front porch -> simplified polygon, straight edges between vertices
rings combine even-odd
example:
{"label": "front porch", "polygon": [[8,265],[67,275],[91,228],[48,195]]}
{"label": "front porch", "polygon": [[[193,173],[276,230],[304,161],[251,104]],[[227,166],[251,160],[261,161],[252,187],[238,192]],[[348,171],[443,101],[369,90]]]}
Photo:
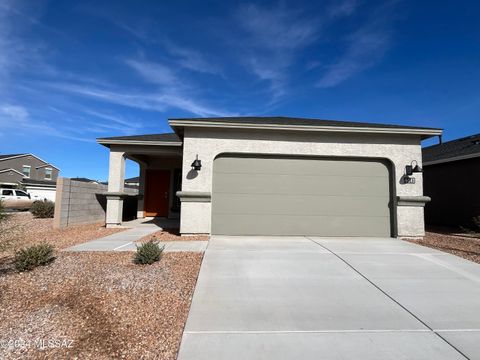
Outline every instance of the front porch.
{"label": "front porch", "polygon": [[182,149],[180,139],[172,137],[144,140],[136,140],[131,137],[121,137],[117,138],[99,139],[99,143],[110,148],[108,191],[106,195],[107,199],[106,214],[106,227],[129,226],[122,221],[123,213],[123,202],[126,196],[125,189],[125,167],[127,158],[139,164],[139,186],[137,200],[136,225],[167,221],[174,227],[179,228],[180,206],[180,200],[175,196],[176,192],[181,190]]}

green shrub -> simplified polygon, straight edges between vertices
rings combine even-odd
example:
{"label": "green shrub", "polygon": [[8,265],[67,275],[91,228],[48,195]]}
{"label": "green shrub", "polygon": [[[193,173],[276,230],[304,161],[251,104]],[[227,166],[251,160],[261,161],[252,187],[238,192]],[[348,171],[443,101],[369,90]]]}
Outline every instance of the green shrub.
{"label": "green shrub", "polygon": [[155,262],[160,260],[162,253],[164,249],[164,246],[160,247],[157,241],[150,240],[149,242],[143,243],[139,246],[137,246],[137,250],[134,257],[134,263],[139,264],[152,264]]}
{"label": "green shrub", "polygon": [[41,244],[22,249],[15,252],[14,262],[15,268],[19,271],[29,271],[33,269],[38,266],[42,266],[47,264],[54,260],[53,249],[52,245],[46,244]]}
{"label": "green shrub", "polygon": [[46,200],[42,201],[35,201],[30,209],[30,211],[36,219],[37,218],[53,218],[54,216],[54,209],[55,205],[52,201]]}

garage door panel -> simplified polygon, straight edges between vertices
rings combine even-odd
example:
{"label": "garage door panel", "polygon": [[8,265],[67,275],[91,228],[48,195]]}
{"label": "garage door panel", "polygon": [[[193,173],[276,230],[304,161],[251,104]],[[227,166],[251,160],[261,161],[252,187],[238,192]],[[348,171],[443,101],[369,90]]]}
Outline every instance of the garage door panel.
{"label": "garage door panel", "polygon": [[[312,216],[297,216],[287,215],[283,216],[261,215],[216,215],[217,219],[212,228],[212,233],[219,235],[297,235],[301,234],[307,236],[362,236],[383,237],[390,232],[390,228],[388,224],[388,219],[383,217],[352,217]],[[291,226],[292,222],[295,222],[295,226]]]}
{"label": "garage door panel", "polygon": [[333,158],[326,159],[312,158],[278,158],[267,156],[230,156],[218,157],[214,162],[212,200],[212,233],[228,235],[305,235],[328,236],[376,236],[383,237],[391,235],[390,184],[389,169],[385,162],[374,160],[357,160]]}
{"label": "garage door panel", "polygon": [[271,214],[296,215],[331,215],[340,216],[344,215],[351,216],[389,216],[389,208],[382,205],[388,202],[388,197],[371,197],[363,196],[359,197],[343,196],[307,195],[287,195],[279,196],[275,194],[217,194],[215,198],[215,207],[213,211],[213,215],[222,214],[246,214],[259,215],[267,213]]}
{"label": "garage door panel", "polygon": [[252,174],[215,174],[216,181],[215,188],[215,193],[261,194],[265,193],[280,194],[319,195],[341,195],[364,196],[376,196],[380,194],[388,195],[389,191],[389,184],[385,182],[385,177],[364,177],[328,176],[320,175],[316,176],[292,175]]}
{"label": "garage door panel", "polygon": [[[299,158],[295,159],[283,158],[257,158],[252,162],[252,158],[246,157],[227,157],[216,158],[215,163],[217,166],[216,173],[226,173],[239,174],[243,173],[260,174],[292,174],[315,175],[363,176],[388,176],[389,171],[387,165],[381,162],[369,162],[354,160],[340,160],[335,158],[318,160],[307,160]],[[308,166],[305,166],[305,161],[309,161]]]}

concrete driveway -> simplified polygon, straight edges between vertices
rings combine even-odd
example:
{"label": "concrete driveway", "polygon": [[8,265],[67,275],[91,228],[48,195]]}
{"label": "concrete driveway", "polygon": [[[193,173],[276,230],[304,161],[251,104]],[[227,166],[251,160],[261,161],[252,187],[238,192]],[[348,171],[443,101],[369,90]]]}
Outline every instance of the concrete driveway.
{"label": "concrete driveway", "polygon": [[316,359],[367,359],[371,360],[432,359],[480,359],[480,266],[449,254],[394,239],[336,239],[297,237],[232,237],[214,236],[210,241],[204,258],[179,352],[179,360],[252,359]]}

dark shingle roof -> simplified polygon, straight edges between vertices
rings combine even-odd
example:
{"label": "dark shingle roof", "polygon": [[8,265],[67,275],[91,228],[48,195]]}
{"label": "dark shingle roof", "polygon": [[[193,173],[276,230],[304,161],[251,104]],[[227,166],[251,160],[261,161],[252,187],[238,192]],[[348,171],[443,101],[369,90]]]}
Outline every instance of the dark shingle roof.
{"label": "dark shingle roof", "polygon": [[418,127],[399,125],[360,122],[318,119],[285,117],[278,116],[276,117],[227,117],[205,118],[173,118],[168,120],[191,121],[221,123],[230,122],[228,123],[257,125],[263,124],[272,125],[289,125],[312,126],[324,126],[347,127],[364,127],[394,129],[402,128],[405,129],[425,129],[440,130],[442,129],[423,127]]}
{"label": "dark shingle roof", "polygon": [[38,180],[34,179],[24,178],[22,181],[22,183],[29,185],[27,184],[35,185],[33,184],[42,185],[56,185],[56,181],[50,180]]}
{"label": "dark shingle roof", "polygon": [[104,140],[120,140],[137,141],[141,141],[164,142],[181,142],[181,139],[174,133],[162,133],[160,134],[148,134],[144,135],[124,136],[101,138],[98,139],[99,141]]}
{"label": "dark shingle roof", "polygon": [[3,159],[13,157],[15,156],[26,155],[25,153],[21,153],[17,154],[0,154],[0,160]]}
{"label": "dark shingle roof", "polygon": [[435,145],[423,148],[422,153],[424,163],[440,161],[448,161],[449,159],[453,159],[465,157],[476,156],[476,155],[480,156],[480,134],[476,134],[470,136]]}
{"label": "dark shingle roof", "polygon": [[138,177],[134,177],[125,179],[125,183],[137,183],[141,180],[138,179],[141,179],[137,176]]}

